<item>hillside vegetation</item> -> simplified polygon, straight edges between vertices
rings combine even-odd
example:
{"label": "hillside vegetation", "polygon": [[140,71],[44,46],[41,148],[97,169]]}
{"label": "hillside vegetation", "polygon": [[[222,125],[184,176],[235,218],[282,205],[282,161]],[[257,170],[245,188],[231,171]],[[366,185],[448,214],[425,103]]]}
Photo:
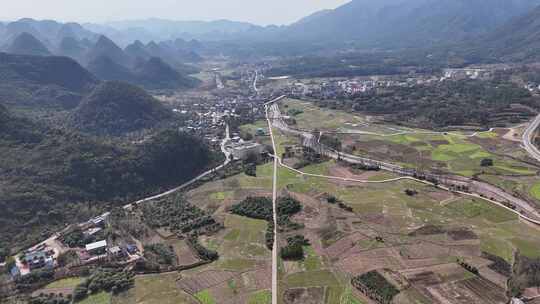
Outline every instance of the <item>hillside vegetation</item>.
{"label": "hillside vegetation", "polygon": [[163,131],[141,145],[134,145],[108,140],[93,139],[77,133],[51,129],[11,114],[4,107],[0,107],[0,152],[3,156],[0,161],[0,207],[3,211],[0,216],[0,247],[25,246],[50,233],[65,223],[85,220],[112,205],[121,204],[152,193],[178,185],[192,178],[214,164],[219,157],[210,151],[206,145],[197,138],[174,131]]}
{"label": "hillside vegetation", "polygon": [[137,87],[121,82],[104,82],[95,88],[93,92],[85,98],[71,116],[71,121],[73,125],[81,131],[99,135],[119,135],[153,127],[172,118],[172,113],[168,110],[158,101],[143,90]]}
{"label": "hillside vegetation", "polygon": [[540,109],[540,100],[532,95],[526,90],[509,83],[494,81],[465,80],[461,81],[448,81],[433,85],[421,85],[413,87],[398,87],[385,89],[359,95],[351,99],[342,101],[318,101],[319,105],[346,110],[353,110],[371,114],[384,115],[389,120],[409,125],[427,127],[442,128],[450,126],[470,125],[474,126],[487,127],[503,126],[509,123],[516,123],[527,119],[535,115],[535,109]]}
{"label": "hillside vegetation", "polygon": [[73,60],[65,57],[50,57],[19,55],[0,53],[0,100],[5,104],[17,106],[29,106],[47,107],[54,106],[64,108],[72,108],[77,106],[83,95],[99,82],[94,76]]}

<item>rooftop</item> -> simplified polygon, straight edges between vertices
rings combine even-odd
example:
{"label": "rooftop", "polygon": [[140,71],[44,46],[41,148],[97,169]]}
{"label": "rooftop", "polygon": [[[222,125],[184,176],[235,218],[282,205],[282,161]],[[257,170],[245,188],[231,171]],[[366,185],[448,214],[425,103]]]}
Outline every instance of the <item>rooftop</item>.
{"label": "rooftop", "polygon": [[86,250],[89,251],[105,247],[107,246],[107,244],[106,240],[101,240],[103,241],[100,241],[86,245]]}

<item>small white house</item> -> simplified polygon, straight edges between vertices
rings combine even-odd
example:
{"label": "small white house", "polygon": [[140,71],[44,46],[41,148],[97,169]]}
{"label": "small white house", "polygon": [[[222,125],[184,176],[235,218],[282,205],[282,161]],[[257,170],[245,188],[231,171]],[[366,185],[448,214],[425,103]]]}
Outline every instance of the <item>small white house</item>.
{"label": "small white house", "polygon": [[102,240],[97,242],[86,245],[86,250],[88,253],[93,255],[102,254],[106,252],[107,245],[107,241],[106,240]]}

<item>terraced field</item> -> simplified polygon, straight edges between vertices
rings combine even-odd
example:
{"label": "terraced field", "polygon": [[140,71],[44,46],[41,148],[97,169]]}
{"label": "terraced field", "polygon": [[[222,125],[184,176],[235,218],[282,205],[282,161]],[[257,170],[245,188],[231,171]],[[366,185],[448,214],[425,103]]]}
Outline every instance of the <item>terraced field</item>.
{"label": "terraced field", "polygon": [[[350,290],[356,290],[350,285],[349,277],[372,270],[389,269],[397,273],[392,282],[409,282],[395,299],[397,303],[442,303],[441,297],[450,301],[451,294],[459,294],[470,301],[481,303],[498,303],[504,295],[505,279],[497,277],[488,266],[492,263],[482,257],[482,251],[498,256],[511,263],[516,251],[531,258],[539,256],[533,248],[540,246],[540,239],[535,228],[520,222],[517,215],[481,200],[457,196],[430,186],[407,180],[378,184],[361,184],[310,177],[282,172],[280,168],[280,189],[285,189],[302,201],[305,209],[295,220],[303,224],[305,228],[295,232],[308,237],[312,245],[305,248],[305,259],[300,262],[284,262],[280,268],[281,295],[285,303],[320,303],[313,299],[326,303],[344,303],[349,300]],[[477,159],[488,156],[482,145],[468,141],[468,137],[459,135],[399,136],[395,138],[393,144],[404,144],[429,152],[430,157],[446,158],[449,165],[461,158]],[[302,169],[306,172],[319,174],[349,177],[354,176],[367,176],[373,179],[381,173],[366,173],[341,168],[334,160]],[[455,263],[456,258],[463,258],[495,278],[493,283],[475,280],[475,275],[465,271]],[[423,269],[432,276],[440,290],[427,288],[431,283],[409,281],[409,269]],[[474,289],[477,284],[497,284],[492,295],[477,296]],[[330,194],[353,209],[352,213],[341,210],[325,201],[326,194]],[[494,170],[519,170],[516,166],[507,163]],[[363,296],[355,293],[352,301],[362,301]],[[418,194],[406,195],[405,189],[413,189]],[[490,140],[499,135],[490,134],[482,136]],[[385,173],[377,179],[393,177]],[[529,179],[533,170],[526,166]],[[430,144],[418,144],[420,138]]]}
{"label": "terraced field", "polygon": [[[400,290],[395,303],[445,303],[436,300],[458,294],[470,301],[481,303],[496,303],[506,287],[495,284],[506,281],[490,269],[491,262],[482,256],[482,252],[494,254],[511,264],[516,251],[528,257],[539,257],[540,238],[534,228],[519,221],[516,215],[481,200],[458,196],[427,185],[408,180],[374,184],[365,184],[305,176],[280,166],[278,173],[278,195],[290,195],[302,202],[303,210],[290,219],[301,225],[298,230],[285,232],[277,237],[282,247],[287,237],[299,234],[305,236],[312,243],[304,248],[304,259],[300,261],[279,261],[279,290],[280,304],[309,303],[342,304],[368,303],[367,298],[351,284],[351,277],[371,271],[379,271]],[[256,177],[239,174],[225,179],[204,184],[186,194],[188,201],[211,212],[225,227],[216,235],[199,237],[201,244],[219,252],[220,258],[217,262],[177,274],[137,277],[135,287],[126,293],[112,298],[113,304],[134,303],[270,303],[270,252],[265,245],[266,222],[230,214],[228,210],[234,204],[249,196],[271,196],[273,165],[269,163],[257,166]],[[484,171],[484,175],[501,182],[497,174],[519,174],[515,178],[529,178],[533,181],[534,169],[513,159],[502,158],[486,150],[484,142],[476,142],[465,136],[453,134],[439,135],[414,134],[391,136],[377,142],[386,148],[384,155],[392,159],[395,147],[405,147],[432,163],[445,163],[439,168],[462,173]],[[344,167],[335,161],[326,161],[301,168],[307,173],[377,180],[393,178],[392,174],[381,172],[365,172]],[[465,270],[455,262],[457,258],[464,259],[489,276],[497,278],[495,283],[485,281]],[[276,131],[278,153],[284,152],[284,145],[298,144],[298,140]],[[371,153],[380,152],[381,146],[370,146],[374,139],[361,137],[355,140]],[[494,292],[484,297],[473,292],[477,287],[493,284]],[[480,168],[479,161],[484,158],[494,158],[495,166],[488,168]],[[352,207],[352,213],[326,200],[330,194],[345,206]],[[498,139],[498,133],[482,133],[481,141]],[[539,191],[532,185],[523,189],[533,195]],[[407,189],[416,191],[414,195],[406,194]],[[406,165],[408,158],[401,158]]]}
{"label": "terraced field", "polygon": [[135,286],[127,292],[114,297],[112,304],[136,304],[140,303],[149,304],[192,304],[197,303],[191,296],[184,292],[177,286],[176,281],[179,277],[179,275],[175,273],[170,273],[166,274],[162,274],[139,276],[135,277]]}

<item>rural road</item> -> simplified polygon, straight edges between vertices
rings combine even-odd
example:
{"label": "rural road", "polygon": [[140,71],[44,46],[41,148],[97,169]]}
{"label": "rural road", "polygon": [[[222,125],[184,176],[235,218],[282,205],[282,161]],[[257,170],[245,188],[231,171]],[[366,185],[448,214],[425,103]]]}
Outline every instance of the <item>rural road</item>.
{"label": "rural road", "polygon": [[[393,164],[370,159],[335,151],[320,144],[315,135],[304,130],[298,130],[290,128],[283,120],[277,102],[280,99],[267,103],[266,106],[271,113],[267,118],[277,128],[285,132],[302,137],[304,146],[310,147],[322,154],[334,159],[339,159],[351,163],[377,165],[383,170],[411,177],[415,177],[415,170],[406,169],[400,166]],[[524,219],[535,224],[540,224],[540,215],[536,209],[528,202],[520,198],[514,196],[495,186],[483,182],[475,181],[463,177],[450,175],[440,176],[426,172],[426,177],[432,177],[438,180],[446,180],[458,184],[467,184],[471,192],[469,196],[483,198],[490,202],[495,203],[500,206],[505,206],[493,199],[496,197],[500,200],[509,202],[515,206],[517,210],[513,212],[519,215]],[[531,124],[530,129],[533,130],[540,125],[540,116]],[[540,157],[540,152],[533,145],[533,147]],[[532,133],[529,130],[529,141]],[[450,190],[442,186],[442,189]]]}
{"label": "rural road", "polygon": [[221,74],[217,73],[215,73],[215,80],[217,89],[221,90],[225,88],[224,84],[221,77]]}
{"label": "rural road", "polygon": [[259,78],[258,70],[255,70],[255,77],[253,83],[253,88],[257,95],[259,94],[259,91],[257,87],[258,76]]}
{"label": "rural road", "polygon": [[226,129],[225,136],[221,143],[221,152],[225,154],[225,159],[224,163],[220,165],[201,174],[187,182],[175,188],[159,194],[146,198],[139,200],[132,204],[129,204],[123,207],[124,209],[128,209],[132,207],[132,205],[137,205],[167,196],[173,193],[183,189],[205,177],[214,172],[221,169],[229,164],[231,160],[230,153],[226,150],[225,145],[230,139],[229,127],[230,126],[226,125]]}
{"label": "rural road", "polygon": [[530,156],[538,161],[540,161],[540,151],[532,142],[532,138],[533,140],[534,133],[538,128],[540,125],[540,115],[538,115],[529,125],[526,129],[522,137],[522,140],[523,146]]}
{"label": "rural road", "polygon": [[[272,193],[273,214],[274,228],[274,240],[272,254],[272,304],[278,304],[278,254],[277,231],[277,180],[278,176],[277,176],[279,160],[278,156],[274,156],[273,178]],[[281,96],[265,104],[265,111],[274,153],[275,155],[276,147],[275,142],[273,134],[272,121],[269,116],[269,108],[274,103],[284,98],[286,96]]]}

